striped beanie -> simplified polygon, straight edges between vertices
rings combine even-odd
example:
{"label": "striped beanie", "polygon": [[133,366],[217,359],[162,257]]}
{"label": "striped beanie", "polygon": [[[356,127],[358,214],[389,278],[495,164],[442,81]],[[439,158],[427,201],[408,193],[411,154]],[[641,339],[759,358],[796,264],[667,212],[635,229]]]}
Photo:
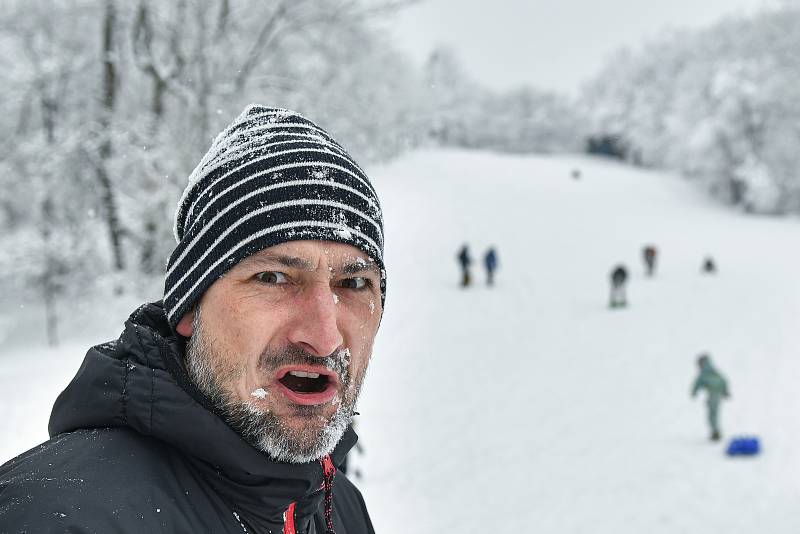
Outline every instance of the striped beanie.
{"label": "striped beanie", "polygon": [[177,244],[167,263],[164,303],[169,323],[174,329],[181,318],[199,299],[208,287],[234,265],[251,254],[280,243],[297,240],[328,240],[352,245],[366,253],[381,269],[381,296],[385,299],[385,273],[383,261],[383,222],[377,194],[363,171],[345,150],[325,131],[309,120],[290,110],[251,105],[219,135],[192,174],[176,210],[174,230]]}

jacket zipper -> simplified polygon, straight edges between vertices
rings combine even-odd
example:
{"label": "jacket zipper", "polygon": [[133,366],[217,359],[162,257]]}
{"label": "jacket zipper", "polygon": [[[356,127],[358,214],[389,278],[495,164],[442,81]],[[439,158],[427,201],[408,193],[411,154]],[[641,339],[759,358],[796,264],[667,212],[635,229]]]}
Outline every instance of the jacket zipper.
{"label": "jacket zipper", "polygon": [[296,534],[295,521],[295,509],[296,503],[292,502],[288,507],[283,516],[284,522],[283,534]]}
{"label": "jacket zipper", "polygon": [[[324,500],[324,514],[326,526],[326,534],[334,534],[332,518],[332,484],[336,469],[329,455],[327,455],[320,460],[323,477],[323,489],[325,493]],[[296,502],[291,502],[283,515],[284,525],[283,530],[283,534],[296,534],[295,515]]]}
{"label": "jacket zipper", "polygon": [[332,517],[332,486],[334,477],[336,472],[336,468],[333,463],[329,455],[325,455],[320,461],[322,466],[323,474],[324,504],[324,514],[326,529],[326,534],[335,534]]}

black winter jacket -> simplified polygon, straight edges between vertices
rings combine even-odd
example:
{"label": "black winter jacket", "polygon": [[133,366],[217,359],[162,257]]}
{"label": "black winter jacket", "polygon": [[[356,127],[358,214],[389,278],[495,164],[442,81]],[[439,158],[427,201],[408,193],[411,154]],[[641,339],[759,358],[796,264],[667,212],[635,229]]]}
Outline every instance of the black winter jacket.
{"label": "black winter jacket", "polygon": [[[0,466],[0,533],[226,533],[321,534],[326,532],[326,501],[336,534],[375,534],[360,492],[340,473],[326,489],[323,462],[299,465],[275,462],[245,442],[214,411],[204,396],[190,383],[182,362],[183,344],[169,329],[161,303],[144,305],[130,316],[119,340],[90,349],[77,375],[55,403],[48,428],[52,439]],[[326,462],[328,468],[341,463],[357,438],[350,429]],[[327,482],[333,474],[329,468]]]}

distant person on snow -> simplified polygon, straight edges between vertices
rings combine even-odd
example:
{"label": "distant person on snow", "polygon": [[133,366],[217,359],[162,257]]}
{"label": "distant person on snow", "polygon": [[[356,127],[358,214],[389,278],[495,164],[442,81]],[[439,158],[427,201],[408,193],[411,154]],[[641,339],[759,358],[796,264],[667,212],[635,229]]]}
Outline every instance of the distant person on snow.
{"label": "distant person on snow", "polygon": [[717,270],[715,261],[712,256],[707,256],[704,260],[702,267],[702,272],[708,274],[715,274]]}
{"label": "distant person on snow", "polygon": [[472,262],[469,252],[467,244],[464,244],[460,250],[457,256],[460,265],[462,270],[461,287],[469,287],[471,280],[469,268]]}
{"label": "distant person on snow", "polygon": [[487,285],[492,286],[494,282],[494,272],[498,266],[498,261],[496,251],[494,247],[490,247],[487,251],[484,257],[484,263],[487,273]]}
{"label": "distant person on snow", "polygon": [[574,168],[571,172],[571,176],[574,180],[578,180],[580,179],[582,174],[580,169],[576,168]]}
{"label": "distant person on snow", "polygon": [[657,256],[657,248],[652,245],[648,245],[643,248],[642,254],[646,269],[646,274],[652,277],[655,271]]}
{"label": "distant person on snow", "polygon": [[618,265],[611,273],[611,287],[610,302],[609,306],[612,308],[623,307],[627,306],[626,293],[626,285],[628,277],[627,269],[622,265]]}
{"label": "distant person on snow", "polygon": [[708,354],[701,354],[697,361],[700,372],[693,385],[692,392],[694,398],[701,389],[707,390],[707,397],[706,401],[708,422],[711,430],[711,440],[715,441],[719,440],[721,436],[718,423],[719,407],[722,398],[729,398],[729,393],[727,383],[723,376],[714,368]]}

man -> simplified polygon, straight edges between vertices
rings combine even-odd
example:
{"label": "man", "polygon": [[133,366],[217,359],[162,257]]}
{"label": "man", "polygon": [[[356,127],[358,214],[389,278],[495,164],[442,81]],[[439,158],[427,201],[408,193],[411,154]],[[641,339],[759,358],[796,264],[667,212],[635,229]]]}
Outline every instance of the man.
{"label": "man", "polygon": [[723,376],[714,368],[708,354],[701,354],[697,361],[700,372],[693,385],[692,392],[694,398],[701,389],[707,390],[707,417],[711,432],[710,440],[717,441],[721,438],[718,421],[719,406],[722,398],[729,398],[729,393],[727,383]]}
{"label": "man", "polygon": [[360,492],[335,469],[358,439],[349,426],[381,318],[385,293],[382,220],[377,194],[358,165],[323,129],[293,112],[251,105],[218,137],[191,176],[176,213],[175,232],[178,243],[168,262],[163,303],[145,304],[131,315],[119,340],[91,348],[76,377],[55,403],[49,426],[51,440],[0,467],[0,532],[37,532],[348,533],[374,532]]}
{"label": "man", "polygon": [[627,303],[625,287],[628,279],[628,271],[624,265],[617,265],[610,274],[611,288],[609,307],[613,308],[624,307],[628,304]]}

